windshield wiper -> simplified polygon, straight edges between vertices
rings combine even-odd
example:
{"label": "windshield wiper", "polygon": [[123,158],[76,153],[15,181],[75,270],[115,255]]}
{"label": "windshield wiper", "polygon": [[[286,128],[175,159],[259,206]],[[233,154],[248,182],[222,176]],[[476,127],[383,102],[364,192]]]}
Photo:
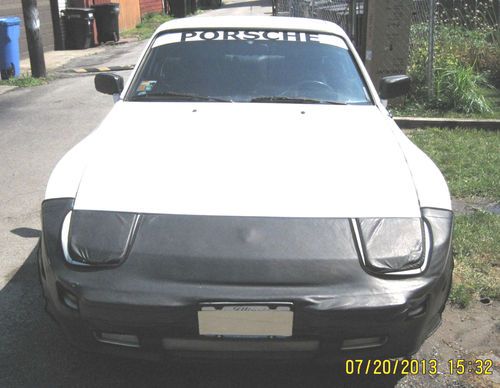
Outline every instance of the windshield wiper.
{"label": "windshield wiper", "polygon": [[225,102],[231,102],[230,100],[209,96],[200,95],[187,93],[177,92],[155,92],[149,93],[134,96],[130,99],[135,100],[143,100],[148,98],[157,99],[161,99],[166,97],[179,98],[190,101],[202,101]]}
{"label": "windshield wiper", "polygon": [[305,98],[297,97],[275,96],[263,96],[261,97],[256,97],[251,99],[250,102],[279,102],[286,103],[317,104],[321,104],[342,105],[348,105],[344,102],[333,101]]}

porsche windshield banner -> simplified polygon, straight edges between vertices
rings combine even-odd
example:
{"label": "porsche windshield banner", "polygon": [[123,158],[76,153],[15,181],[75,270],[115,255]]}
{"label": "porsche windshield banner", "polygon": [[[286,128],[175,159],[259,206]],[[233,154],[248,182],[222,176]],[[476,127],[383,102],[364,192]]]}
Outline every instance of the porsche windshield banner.
{"label": "porsche windshield banner", "polygon": [[347,49],[347,45],[342,38],[332,35],[307,32],[291,31],[267,31],[245,30],[202,30],[198,31],[187,31],[163,34],[155,40],[153,47],[169,44],[185,42],[216,41],[274,41],[314,43],[325,44]]}

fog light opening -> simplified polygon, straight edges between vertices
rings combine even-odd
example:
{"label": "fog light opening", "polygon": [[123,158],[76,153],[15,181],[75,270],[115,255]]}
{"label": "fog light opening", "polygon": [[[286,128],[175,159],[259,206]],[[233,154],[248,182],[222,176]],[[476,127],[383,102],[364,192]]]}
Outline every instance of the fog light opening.
{"label": "fog light opening", "polygon": [[344,340],[342,343],[341,350],[351,350],[366,349],[380,347],[387,342],[387,336],[381,337],[375,337],[357,338]]}
{"label": "fog light opening", "polygon": [[426,302],[424,302],[410,310],[409,311],[407,317],[410,318],[416,318],[421,316],[425,314],[426,310]]}
{"label": "fog light opening", "polygon": [[59,286],[58,289],[59,297],[61,301],[64,305],[70,309],[77,311],[79,310],[79,305],[77,296],[70,292]]}
{"label": "fog light opening", "polygon": [[140,346],[139,339],[136,335],[130,334],[113,333],[103,332],[94,332],[94,336],[97,341],[103,343],[111,344],[115,345],[128,347],[139,348]]}

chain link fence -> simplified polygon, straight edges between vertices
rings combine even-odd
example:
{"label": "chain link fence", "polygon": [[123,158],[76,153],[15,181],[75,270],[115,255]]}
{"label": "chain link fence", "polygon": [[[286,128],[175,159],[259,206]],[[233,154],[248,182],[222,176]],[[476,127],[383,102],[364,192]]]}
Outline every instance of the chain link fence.
{"label": "chain link fence", "polygon": [[[414,67],[425,60],[426,64],[425,80],[417,78],[423,75],[409,68],[421,85],[425,83],[427,91],[427,100],[432,100],[435,96],[435,78],[436,68],[441,65],[439,59],[444,57],[443,53],[448,45],[456,47],[461,39],[482,39],[478,37],[489,36],[488,40],[499,45],[499,36],[498,21],[500,13],[500,0],[413,0],[409,47],[409,65]],[[485,51],[471,54],[478,59],[486,55],[496,55],[492,53],[487,53],[494,45],[486,45],[481,49]],[[478,62],[478,70],[482,71],[481,67]],[[471,53],[462,53],[464,57]]]}
{"label": "chain link fence", "polygon": [[312,18],[320,19],[330,21],[335,23],[342,27],[349,35],[357,47],[361,47],[362,25],[362,21],[364,10],[365,0],[273,0],[273,15],[278,16],[286,16]]}
{"label": "chain link fence", "polygon": [[[434,92],[434,65],[437,29],[442,25],[452,25],[472,29],[481,28],[485,25],[497,30],[497,34],[493,39],[498,39],[498,19],[500,11],[500,0],[386,0],[382,1],[366,0],[273,0],[273,15],[313,18],[334,22],[345,30],[370,70],[369,63],[375,53],[370,48],[382,53],[384,61],[378,64],[377,75],[371,74],[376,82],[380,76],[389,74],[397,70],[406,72],[416,54],[426,58],[424,79],[418,80],[426,86],[428,99],[432,99]],[[385,21],[384,28],[378,28],[377,36],[372,36],[374,27],[369,24],[368,9],[370,7],[378,7],[379,17]]]}

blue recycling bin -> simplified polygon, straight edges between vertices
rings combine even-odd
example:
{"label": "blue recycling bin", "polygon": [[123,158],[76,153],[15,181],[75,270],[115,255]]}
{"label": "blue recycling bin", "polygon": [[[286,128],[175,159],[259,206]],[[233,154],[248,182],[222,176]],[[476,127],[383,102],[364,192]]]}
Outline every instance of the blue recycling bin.
{"label": "blue recycling bin", "polygon": [[20,18],[16,17],[0,17],[0,69],[1,79],[7,79],[11,77],[18,77],[20,74],[20,53],[19,48],[20,26]]}

